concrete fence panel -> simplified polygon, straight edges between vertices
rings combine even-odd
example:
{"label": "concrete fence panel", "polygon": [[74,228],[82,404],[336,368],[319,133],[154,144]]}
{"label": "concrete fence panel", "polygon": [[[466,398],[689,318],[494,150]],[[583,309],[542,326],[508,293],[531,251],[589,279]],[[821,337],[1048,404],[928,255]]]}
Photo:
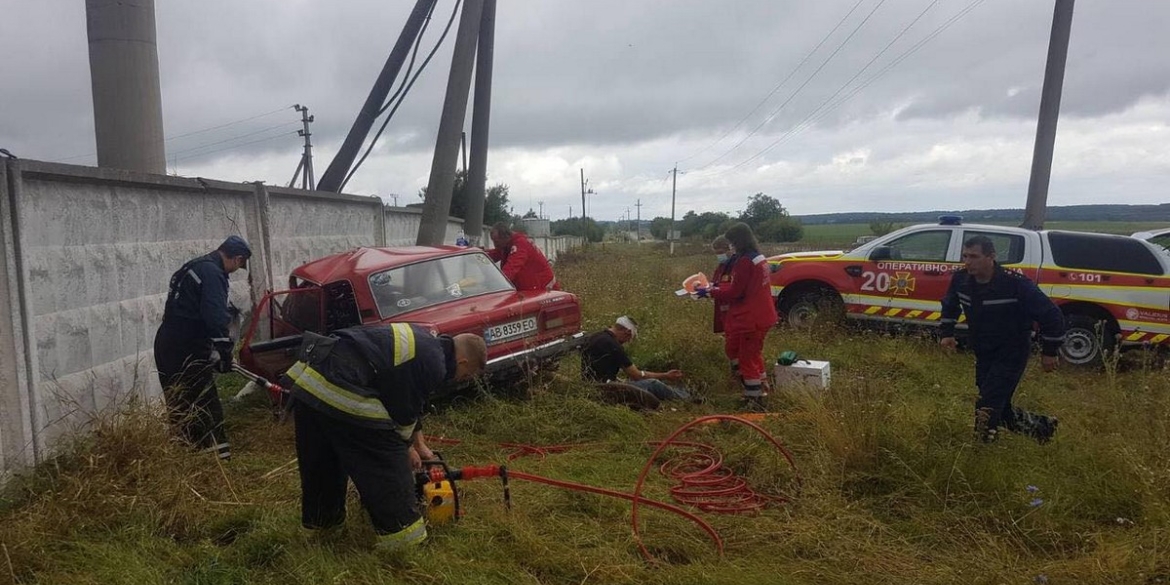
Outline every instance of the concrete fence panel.
{"label": "concrete fence panel", "polygon": [[[33,426],[38,454],[48,452],[56,436],[84,425],[90,417],[133,395],[152,399],[161,393],[153,367],[153,336],[161,319],[169,277],[185,261],[215,249],[225,236],[236,233],[250,239],[247,228],[252,188],[237,185],[18,160],[9,167],[19,269],[18,274],[31,346],[29,363]],[[232,302],[247,307],[251,300],[241,272],[233,276]]]}

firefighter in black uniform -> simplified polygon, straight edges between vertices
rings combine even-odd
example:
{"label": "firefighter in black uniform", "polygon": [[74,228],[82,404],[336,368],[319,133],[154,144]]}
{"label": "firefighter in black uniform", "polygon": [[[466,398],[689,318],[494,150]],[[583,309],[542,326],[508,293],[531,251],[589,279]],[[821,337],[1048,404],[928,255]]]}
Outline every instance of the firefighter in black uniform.
{"label": "firefighter in black uniform", "polygon": [[230,446],[223,428],[223,410],[214,384],[213,371],[224,373],[231,371],[233,343],[227,327],[237,312],[228,302],[228,275],[242,268],[246,269],[252,251],[241,237],[233,235],[227,238],[215,251],[187,262],[171,276],[163,320],[154,340],[155,361],[172,423],[189,443],[225,460],[231,458]]}
{"label": "firefighter in black uniform", "polygon": [[1064,318],[1058,307],[1025,276],[1008,271],[998,264],[993,243],[986,236],[974,236],[963,243],[962,258],[966,268],[955,273],[942,303],[940,342],[944,347],[956,348],[954,329],[961,312],[965,313],[971,345],[976,357],[976,382],[979,392],[976,408],[975,427],[977,438],[992,443],[1001,424],[1011,431],[1029,436],[1043,444],[1052,439],[1057,427],[1057,418],[1029,412],[1011,405],[1011,399],[1024,372],[1031,348],[1031,336],[1034,324],[1039,322],[1043,370],[1050,372],[1056,368],[1065,330]]}
{"label": "firefighter in black uniform", "polygon": [[487,346],[481,337],[471,334],[435,336],[419,326],[402,323],[350,327],[332,332],[328,337],[306,332],[295,363],[286,373],[283,385],[291,389],[302,494],[302,525],[311,530],[337,527],[344,523],[347,477],[352,479],[378,537],[378,548],[397,549],[422,542],[428,534],[418,507],[413,470],[421,469],[421,461],[435,457],[424,443],[419,426],[430,392],[450,380],[467,380],[485,370]]}

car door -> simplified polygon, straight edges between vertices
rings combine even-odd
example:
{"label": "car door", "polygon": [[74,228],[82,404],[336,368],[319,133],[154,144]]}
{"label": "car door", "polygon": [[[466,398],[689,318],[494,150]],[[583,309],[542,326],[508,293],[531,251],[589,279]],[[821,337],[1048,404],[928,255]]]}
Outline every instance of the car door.
{"label": "car door", "polygon": [[243,367],[270,380],[275,380],[295,362],[295,354],[300,345],[302,333],[306,331],[323,333],[326,319],[321,289],[315,286],[267,293],[257,305],[240,350],[240,362]]}
{"label": "car door", "polygon": [[955,229],[941,226],[906,234],[873,250],[862,274],[862,291],[882,300],[881,306],[872,306],[865,310],[870,318],[914,323],[937,322],[940,316],[940,300],[946,292],[955,263],[949,259]]}

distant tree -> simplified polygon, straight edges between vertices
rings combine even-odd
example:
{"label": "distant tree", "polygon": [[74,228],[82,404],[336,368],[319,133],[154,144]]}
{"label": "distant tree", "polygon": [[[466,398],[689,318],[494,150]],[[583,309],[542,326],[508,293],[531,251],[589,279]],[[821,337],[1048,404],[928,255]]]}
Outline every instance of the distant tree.
{"label": "distant tree", "polygon": [[788,213],[778,200],[761,192],[750,197],[747,207],[740,213],[739,220],[744,222],[756,230],[769,221],[778,218],[788,217]]}
{"label": "distant tree", "polygon": [[553,235],[564,235],[585,237],[589,242],[599,242],[603,240],[605,233],[604,228],[591,218],[586,218],[583,226],[581,218],[569,218],[569,219],[553,221],[550,226]]}
{"label": "distant tree", "polygon": [[530,208],[522,217],[521,219],[539,218],[537,214],[534,210]]}
{"label": "distant tree", "polygon": [[705,212],[698,214],[692,210],[685,214],[678,228],[683,238],[694,237],[712,239],[717,235],[723,233],[733,221],[728,214],[720,212]]}
{"label": "distant tree", "polygon": [[792,242],[799,241],[803,235],[803,227],[799,219],[794,218],[787,216],[771,218],[754,229],[757,237],[760,241],[774,242]]}
{"label": "distant tree", "polygon": [[869,228],[874,236],[883,236],[899,228],[893,221],[872,220],[869,224]]}
{"label": "distant tree", "polygon": [[[508,204],[509,187],[505,184],[497,184],[486,188],[485,195],[483,225],[490,226],[501,221],[507,222],[511,217]],[[460,169],[456,174],[451,204],[449,211],[450,216],[466,219],[468,199],[466,173]],[[419,197],[425,201],[427,188],[423,187],[419,191]]]}
{"label": "distant tree", "polygon": [[650,223],[649,231],[651,236],[657,239],[667,239],[671,224],[671,219],[666,217],[655,217]]}

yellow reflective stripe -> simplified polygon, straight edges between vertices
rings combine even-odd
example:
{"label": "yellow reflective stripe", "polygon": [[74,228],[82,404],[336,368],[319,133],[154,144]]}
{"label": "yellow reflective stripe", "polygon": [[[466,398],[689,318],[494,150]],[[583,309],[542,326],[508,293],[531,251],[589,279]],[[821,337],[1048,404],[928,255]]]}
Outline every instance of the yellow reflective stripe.
{"label": "yellow reflective stripe", "polygon": [[916,318],[920,316],[923,312],[924,311],[918,310],[910,310],[905,316],[908,318]]}
{"label": "yellow reflective stripe", "polygon": [[303,362],[297,362],[286,374],[299,386],[326,404],[340,411],[359,418],[390,421],[391,418],[382,403],[377,398],[361,396],[335,385],[328,381],[318,372]]}
{"label": "yellow reflective stripe", "polygon": [[929,314],[926,318],[926,320],[932,321],[939,320],[941,317],[941,312],[936,311]]}
{"label": "yellow reflective stripe", "polygon": [[399,366],[415,357],[415,340],[413,330],[409,324],[401,323],[392,323],[391,327],[394,334],[394,366]]}
{"label": "yellow reflective stripe", "polygon": [[901,311],[903,309],[897,308],[892,308],[888,310],[887,310],[885,314],[885,316],[894,316],[898,315]]}
{"label": "yellow reflective stripe", "polygon": [[385,550],[395,550],[422,543],[427,537],[426,525],[424,519],[420,517],[418,520],[405,528],[395,533],[378,536],[376,546]]}
{"label": "yellow reflective stripe", "polygon": [[877,306],[871,306],[864,311],[865,314],[870,315],[874,314],[881,310],[881,307]]}
{"label": "yellow reflective stripe", "polygon": [[1145,333],[1139,331],[1131,334],[1125,339],[1128,341],[1137,341],[1141,339],[1145,336]]}

